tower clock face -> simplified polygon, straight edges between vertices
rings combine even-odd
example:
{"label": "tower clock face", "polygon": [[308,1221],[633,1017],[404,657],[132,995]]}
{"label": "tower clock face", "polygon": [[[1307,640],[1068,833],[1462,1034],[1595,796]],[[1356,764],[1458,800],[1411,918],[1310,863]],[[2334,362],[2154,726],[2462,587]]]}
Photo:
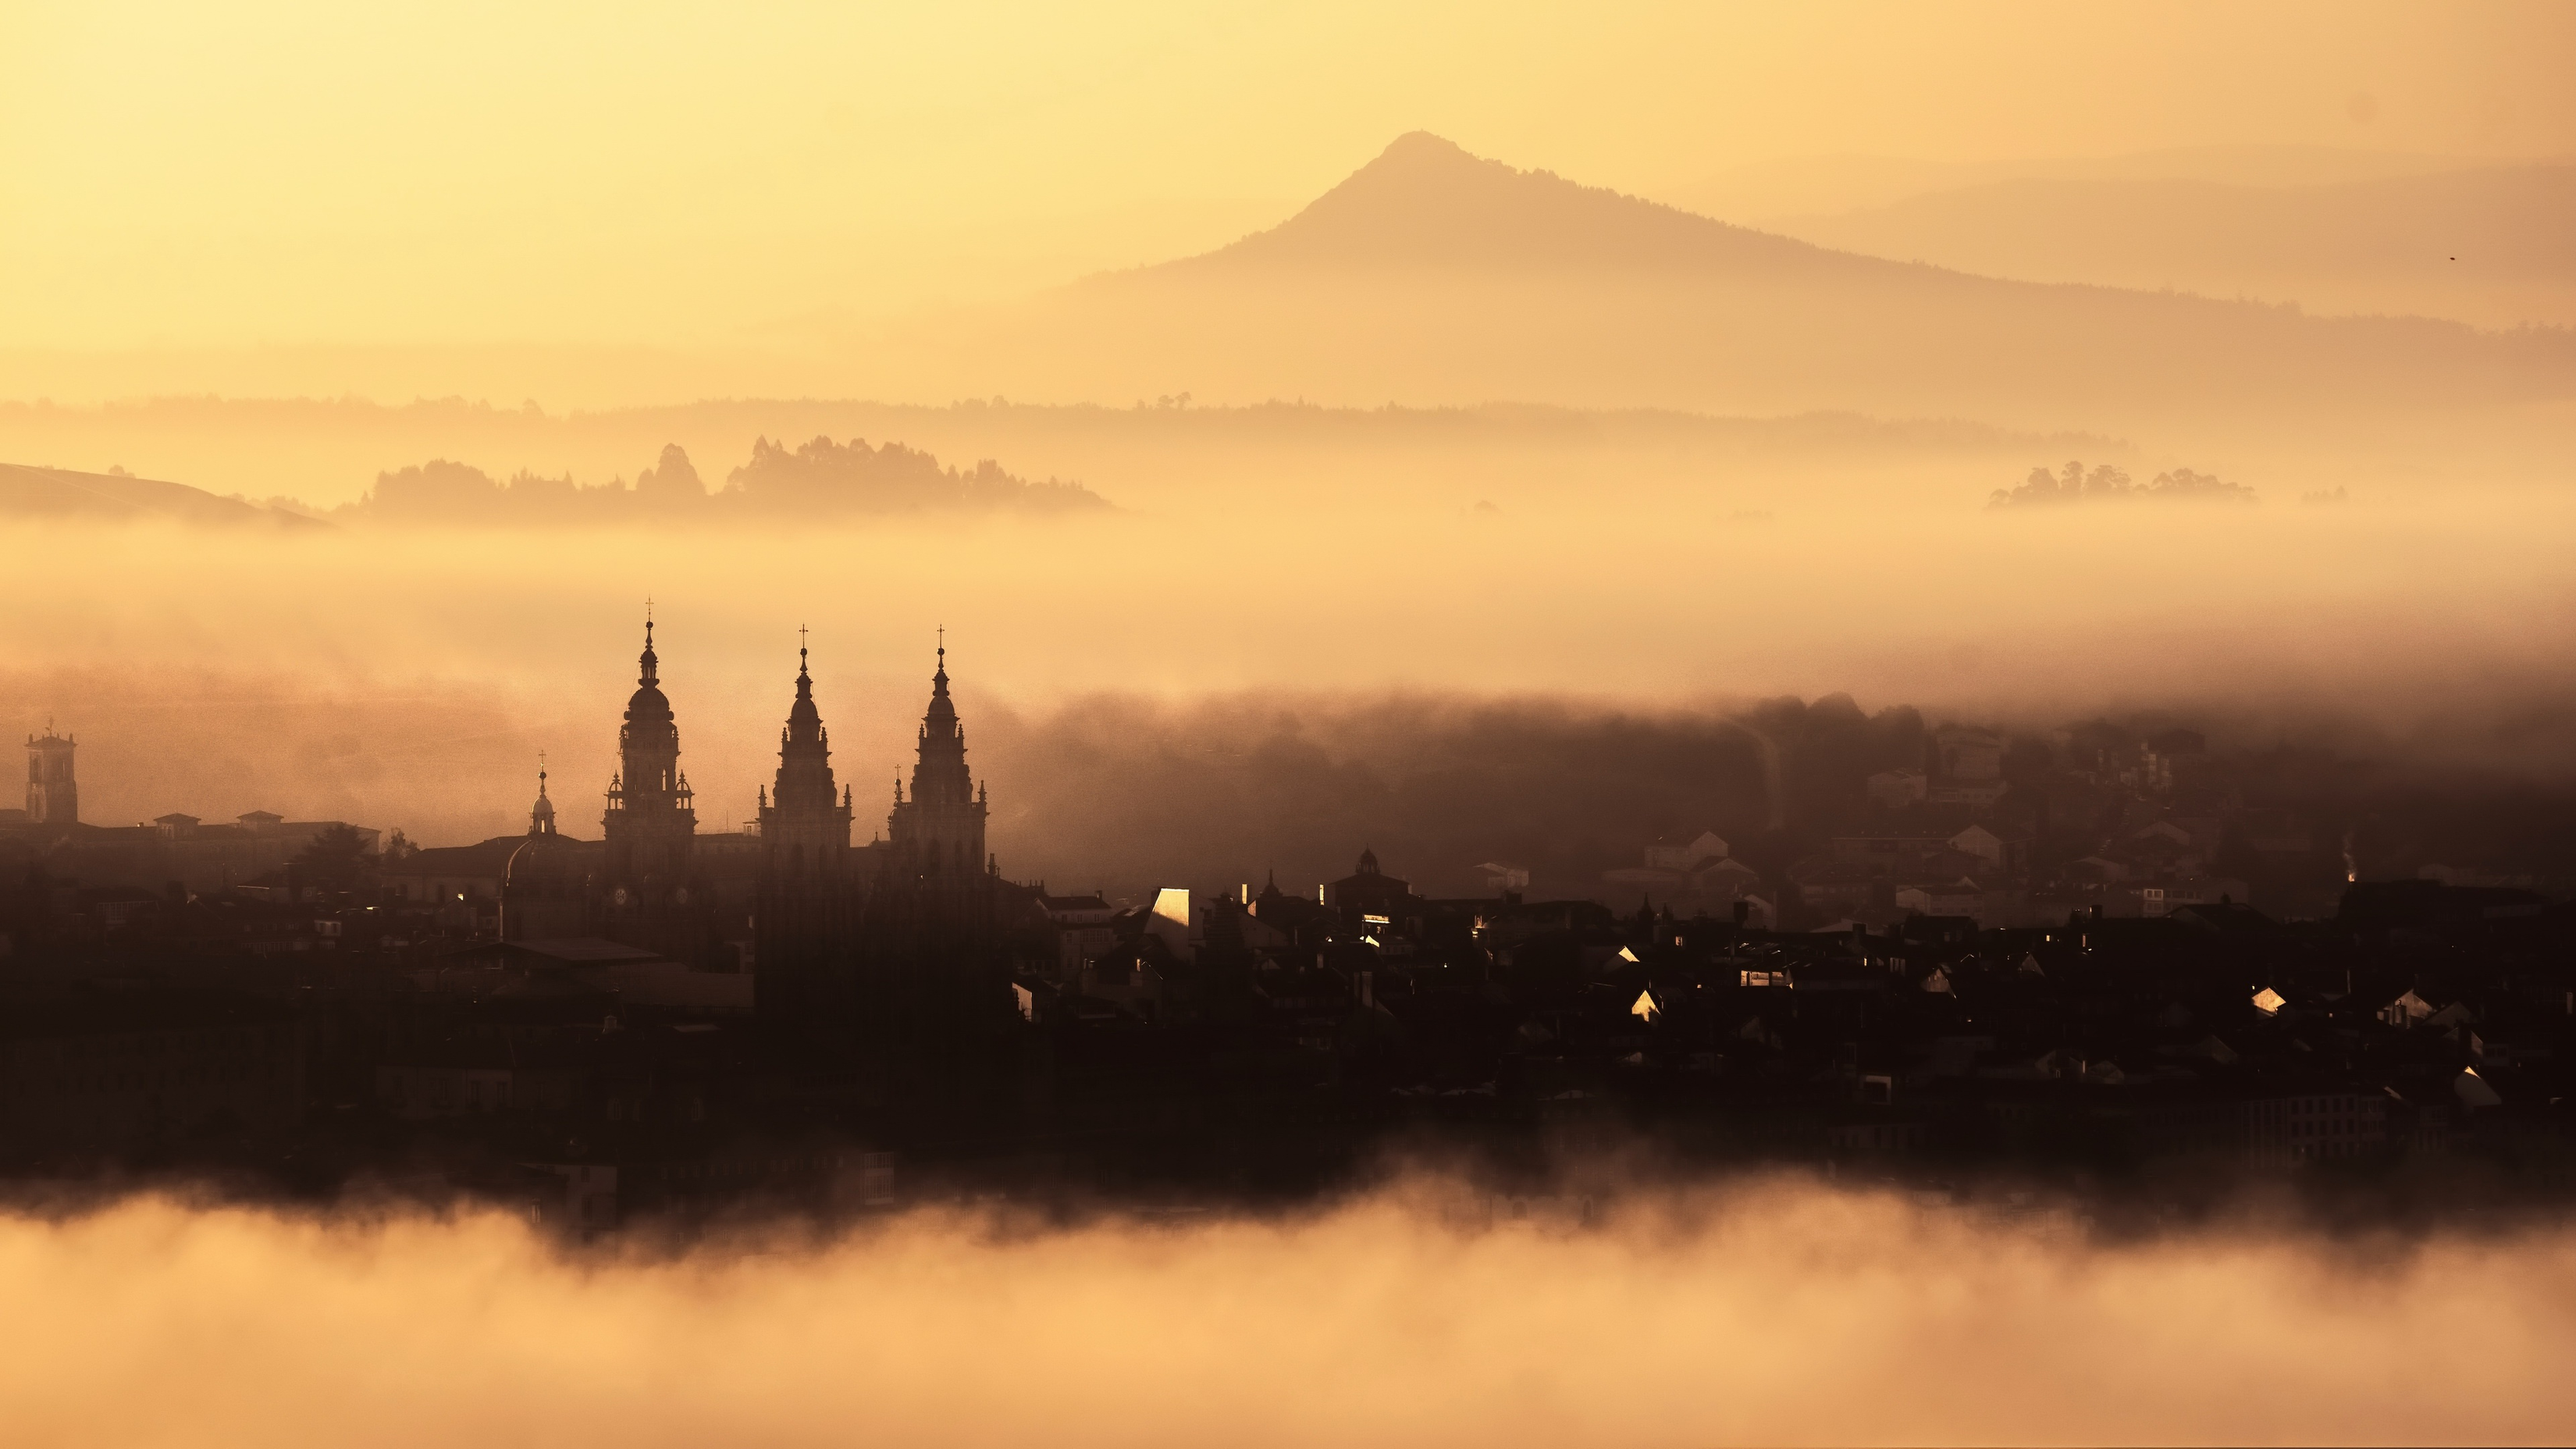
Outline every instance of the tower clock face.
{"label": "tower clock face", "polygon": [[615,905],[622,907],[630,903],[630,895],[628,889],[622,885],[614,889],[612,893],[612,900]]}
{"label": "tower clock face", "polygon": [[686,887],[679,887],[674,894],[674,899],[677,904],[686,905],[690,899],[690,893]]}

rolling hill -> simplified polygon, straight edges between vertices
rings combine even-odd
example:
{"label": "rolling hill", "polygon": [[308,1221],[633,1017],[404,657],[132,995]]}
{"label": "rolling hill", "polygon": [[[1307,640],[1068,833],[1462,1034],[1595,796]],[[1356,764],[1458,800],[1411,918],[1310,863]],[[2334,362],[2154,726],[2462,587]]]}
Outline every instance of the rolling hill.
{"label": "rolling hill", "polygon": [[25,520],[134,521],[164,520],[196,525],[326,531],[331,525],[305,516],[222,497],[187,485],[128,476],[13,464],[0,464],[0,518]]}

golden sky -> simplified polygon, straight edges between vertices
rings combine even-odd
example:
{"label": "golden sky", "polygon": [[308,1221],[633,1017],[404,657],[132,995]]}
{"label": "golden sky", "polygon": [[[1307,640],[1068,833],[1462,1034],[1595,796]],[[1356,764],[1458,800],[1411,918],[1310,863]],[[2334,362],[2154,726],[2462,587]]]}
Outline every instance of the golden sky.
{"label": "golden sky", "polygon": [[2576,154],[2575,7],[2540,4],[1990,4],[1944,6],[1445,3],[912,3],[346,3],[0,0],[0,349],[281,343],[750,342],[832,319],[1002,296],[1095,269],[1201,249],[1273,220],[1412,128],[1432,129],[1479,153],[1649,194],[1673,194],[1743,162],[1851,152],[1984,161],[2233,144],[2325,146],[2491,158]]}

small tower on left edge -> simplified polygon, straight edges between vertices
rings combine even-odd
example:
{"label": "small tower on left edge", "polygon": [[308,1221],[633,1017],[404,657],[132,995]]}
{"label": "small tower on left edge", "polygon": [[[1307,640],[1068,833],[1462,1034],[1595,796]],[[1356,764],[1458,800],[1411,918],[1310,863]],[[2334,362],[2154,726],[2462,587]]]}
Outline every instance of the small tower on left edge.
{"label": "small tower on left edge", "polygon": [[26,814],[30,824],[64,826],[78,823],[78,794],[74,770],[75,739],[69,735],[57,735],[49,724],[45,734],[28,736],[28,782],[26,796]]}

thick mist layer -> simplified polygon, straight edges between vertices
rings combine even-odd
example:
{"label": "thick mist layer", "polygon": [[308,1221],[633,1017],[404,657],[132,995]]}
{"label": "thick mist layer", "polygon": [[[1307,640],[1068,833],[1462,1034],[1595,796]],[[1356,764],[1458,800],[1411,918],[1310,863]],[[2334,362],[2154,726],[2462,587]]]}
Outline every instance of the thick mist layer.
{"label": "thick mist layer", "polygon": [[754,1239],[665,1255],[561,1257],[515,1221],[492,1215],[324,1221],[143,1199],[64,1219],[0,1219],[0,1265],[14,1291],[0,1402],[18,1445],[563,1443],[1530,1444],[2257,1442],[2562,1442],[2575,1429],[2558,1370],[2576,1341],[2576,1240],[2557,1228],[2483,1239],[2354,1245],[2249,1230],[2091,1247],[2062,1218],[1993,1216],[1782,1183],[1736,1191],[1644,1195],[1596,1203],[1597,1228],[1575,1227],[1582,1203],[1543,1199],[1530,1215],[1432,1183],[1399,1188],[1302,1219],[1113,1221],[1071,1230],[1011,1231],[992,1219],[920,1213],[828,1242]]}
{"label": "thick mist layer", "polygon": [[[818,436],[904,443],[970,468],[987,458],[1020,475],[1080,479],[1128,508],[1197,516],[1386,502],[1390,494],[1459,505],[1564,497],[1581,489],[1822,492],[1827,498],[1982,496],[1986,476],[2027,466],[2029,457],[2129,455],[2128,446],[2096,435],[2020,433],[1952,420],[1884,421],[1845,412],[1770,418],[1508,406],[1327,408],[1282,402],[1243,408],[1212,408],[1166,390],[1109,406],[1046,407],[982,398],[927,408],[855,400],[747,399],[573,413],[445,400],[387,406],[356,400],[167,397],[87,408],[0,402],[0,459],[102,472],[115,468],[260,500],[284,494],[319,509],[358,501],[384,473],[445,458],[505,479],[520,471],[590,487],[638,477],[670,445],[681,446],[711,485],[719,485],[768,438],[796,445]],[[2322,468],[2373,486],[2414,477],[2375,448],[2369,460],[2302,458],[2284,484]],[[2444,439],[2437,481],[2520,477],[2483,450],[2464,457],[2456,433]]]}
{"label": "thick mist layer", "polygon": [[[1040,836],[1070,869],[1103,818],[1143,819],[1302,722],[1339,766],[1351,740],[1472,736],[1480,710],[1721,714],[1762,696],[1849,693],[1861,703],[2053,726],[2108,709],[2187,706],[2250,735],[2338,721],[2362,742],[2509,775],[2566,775],[2567,500],[2523,492],[2401,504],[2305,505],[2267,490],[2259,506],[2134,503],[1987,511],[1978,496],[1938,510],[1740,509],[1741,499],[1673,496],[1607,515],[1525,502],[1489,510],[1392,503],[1358,519],[1275,508],[1218,518],[918,524],[784,536],[418,530],[289,539],[142,529],[9,528],[0,597],[14,622],[0,727],[79,734],[86,818],[118,824],[178,810],[217,820],[252,809],[364,821],[437,843],[521,829],[540,750],[567,800],[604,786],[648,595],[661,621],[662,671],[707,826],[748,819],[791,693],[798,625],[810,625],[817,698],[858,799],[892,794],[943,625],[978,772],[992,775],[1004,861],[1026,863]],[[1351,732],[1332,722],[1392,698],[1415,704]],[[1258,792],[1239,797],[1248,830],[1264,816]],[[1226,702],[1203,714],[1167,704],[1213,696]],[[1471,773],[1504,760],[1457,755]]]}

